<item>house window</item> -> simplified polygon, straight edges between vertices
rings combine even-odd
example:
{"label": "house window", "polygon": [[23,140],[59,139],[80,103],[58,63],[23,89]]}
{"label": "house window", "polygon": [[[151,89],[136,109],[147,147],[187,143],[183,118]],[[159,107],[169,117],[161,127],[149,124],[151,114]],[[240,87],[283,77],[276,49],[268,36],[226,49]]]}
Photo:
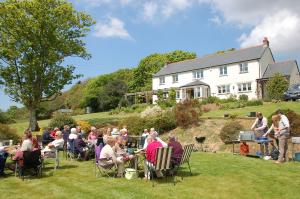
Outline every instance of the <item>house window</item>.
{"label": "house window", "polygon": [[248,73],[248,63],[241,63],[240,66],[240,73]]}
{"label": "house window", "polygon": [[177,83],[178,81],[178,74],[176,74],[172,76],[173,82],[173,83]]}
{"label": "house window", "polygon": [[218,86],[218,94],[225,94],[230,93],[230,85],[222,85]]}
{"label": "house window", "polygon": [[180,99],[180,91],[176,91],[176,99]]}
{"label": "house window", "polygon": [[251,91],[252,90],[251,83],[240,83],[242,84],[238,84],[238,91],[240,92],[244,92]]}
{"label": "house window", "polygon": [[160,77],[159,79],[159,83],[160,85],[164,85],[165,83],[165,77]]}
{"label": "house window", "polygon": [[220,74],[220,76],[226,76],[227,74],[227,66],[224,66],[219,68]]}
{"label": "house window", "polygon": [[199,79],[203,78],[203,70],[196,70],[198,71],[194,71],[193,74],[193,78],[195,79]]}
{"label": "house window", "polygon": [[194,97],[196,98],[200,98],[201,96],[201,87],[196,87],[195,90],[194,96],[195,95]]}

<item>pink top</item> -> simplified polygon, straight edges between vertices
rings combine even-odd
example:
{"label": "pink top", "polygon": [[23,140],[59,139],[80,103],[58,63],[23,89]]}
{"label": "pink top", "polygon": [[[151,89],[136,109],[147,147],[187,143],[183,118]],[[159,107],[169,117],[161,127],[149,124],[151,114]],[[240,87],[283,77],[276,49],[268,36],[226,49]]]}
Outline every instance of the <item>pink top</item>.
{"label": "pink top", "polygon": [[146,157],[147,161],[153,163],[155,166],[156,162],[156,149],[160,147],[164,147],[163,146],[160,142],[156,141],[154,141],[149,144],[148,145],[146,149]]}
{"label": "pink top", "polygon": [[97,138],[96,134],[92,132],[90,132],[90,134],[88,136],[88,140],[96,140]]}

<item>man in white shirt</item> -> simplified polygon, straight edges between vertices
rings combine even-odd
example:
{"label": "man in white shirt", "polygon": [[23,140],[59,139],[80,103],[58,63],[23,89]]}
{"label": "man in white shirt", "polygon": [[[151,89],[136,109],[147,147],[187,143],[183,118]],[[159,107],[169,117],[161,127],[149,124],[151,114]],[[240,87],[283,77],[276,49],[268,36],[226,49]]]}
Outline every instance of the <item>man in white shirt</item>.
{"label": "man in white shirt", "polygon": [[62,137],[62,133],[61,131],[57,131],[55,135],[55,140],[51,142],[41,151],[43,155],[44,154],[47,152],[55,152],[56,149],[62,149],[64,144],[64,141]]}
{"label": "man in white shirt", "polygon": [[[263,137],[263,136],[268,130],[267,118],[263,116],[264,115],[260,112],[257,112],[256,115],[256,119],[251,128],[255,133],[257,137]],[[263,143],[265,144],[260,144],[260,149],[263,156],[269,156],[269,151],[268,142]]]}

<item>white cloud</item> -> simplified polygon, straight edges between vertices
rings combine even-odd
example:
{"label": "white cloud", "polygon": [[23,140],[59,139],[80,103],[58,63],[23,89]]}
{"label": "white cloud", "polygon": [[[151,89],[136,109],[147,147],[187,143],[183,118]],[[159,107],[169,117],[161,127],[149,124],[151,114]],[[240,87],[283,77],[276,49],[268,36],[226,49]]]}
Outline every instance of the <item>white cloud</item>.
{"label": "white cloud", "polygon": [[287,10],[283,10],[273,14],[273,15],[266,17],[259,23],[253,28],[249,34],[243,33],[239,39],[241,43],[241,47],[245,47],[261,43],[263,36],[267,36],[271,43],[271,46],[274,51],[285,53],[294,52],[300,50],[299,41],[300,43],[300,18],[295,14]]}
{"label": "white cloud", "polygon": [[131,40],[133,39],[125,28],[124,26],[124,22],[119,19],[112,17],[108,17],[108,20],[104,22],[98,22],[95,27],[95,31],[94,35],[97,37],[108,38],[117,37],[123,39],[127,39]]}
{"label": "white cloud", "polygon": [[146,2],[143,6],[143,16],[144,20],[149,21],[153,20],[157,12],[158,7],[157,3],[153,2]]}
{"label": "white cloud", "polygon": [[209,19],[213,24],[218,25],[222,25],[222,21],[219,16],[216,15],[214,16],[213,17]]}
{"label": "white cloud", "polygon": [[169,17],[175,13],[175,12],[184,10],[191,6],[193,4],[193,0],[166,0],[164,4],[162,6],[162,11],[163,16],[168,17]]}
{"label": "white cloud", "polygon": [[213,0],[209,1],[205,0],[198,0],[201,4],[205,3],[211,6],[212,12],[222,16],[224,22],[228,24],[232,24],[238,27],[246,27],[251,31],[244,32],[238,39],[241,47],[245,47],[253,45],[257,45],[262,43],[263,37],[268,37],[272,50],[277,53],[292,54],[299,52],[300,48],[299,44],[300,42],[300,16],[299,12],[300,6],[300,2],[292,0],[266,0],[262,1],[258,0]]}

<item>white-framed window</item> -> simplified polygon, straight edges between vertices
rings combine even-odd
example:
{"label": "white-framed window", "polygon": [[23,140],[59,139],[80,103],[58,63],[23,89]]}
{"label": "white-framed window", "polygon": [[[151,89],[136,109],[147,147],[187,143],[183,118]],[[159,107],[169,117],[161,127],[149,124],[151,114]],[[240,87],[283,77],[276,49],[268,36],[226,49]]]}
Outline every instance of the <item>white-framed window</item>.
{"label": "white-framed window", "polygon": [[164,85],[165,83],[165,77],[164,76],[159,78],[159,83],[160,85]]}
{"label": "white-framed window", "polygon": [[196,98],[200,98],[201,96],[201,87],[196,87],[194,90],[194,97]]}
{"label": "white-framed window", "polygon": [[253,90],[252,89],[251,82],[246,82],[248,83],[242,83],[238,84],[238,92],[245,92]]}
{"label": "white-framed window", "polygon": [[193,78],[195,79],[199,79],[203,78],[203,70],[197,70],[193,72]]}
{"label": "white-framed window", "polygon": [[176,99],[180,99],[180,91],[176,91]]}
{"label": "white-framed window", "polygon": [[246,62],[242,63],[238,66],[240,66],[240,73],[248,73],[248,64],[249,63]]}
{"label": "white-framed window", "polygon": [[222,85],[218,86],[218,94],[225,94],[230,93],[230,85]]}
{"label": "white-framed window", "polygon": [[226,76],[228,74],[227,71],[227,66],[224,66],[219,68],[220,76]]}
{"label": "white-framed window", "polygon": [[172,77],[173,83],[177,83],[178,81],[178,74],[174,74],[176,75],[172,75]]}

